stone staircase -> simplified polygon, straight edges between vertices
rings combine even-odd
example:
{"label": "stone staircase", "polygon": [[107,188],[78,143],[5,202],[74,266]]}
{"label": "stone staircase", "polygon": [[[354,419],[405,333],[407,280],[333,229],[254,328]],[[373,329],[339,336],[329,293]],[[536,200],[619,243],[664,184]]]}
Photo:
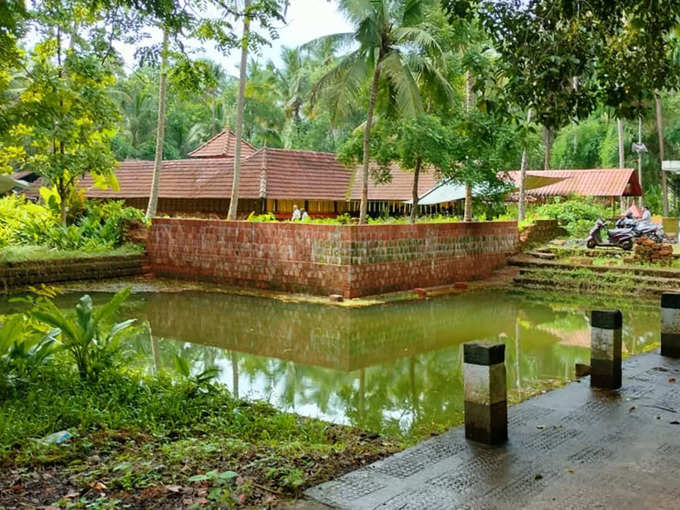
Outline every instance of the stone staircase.
{"label": "stone staircase", "polygon": [[680,291],[680,269],[626,265],[611,266],[574,263],[550,259],[546,254],[538,255],[530,252],[512,257],[509,261],[509,265],[516,267],[520,270],[513,280],[515,287],[537,290],[545,290],[554,292],[567,291],[575,293],[602,294],[615,294],[620,295],[628,293],[650,297],[657,296],[664,292]]}

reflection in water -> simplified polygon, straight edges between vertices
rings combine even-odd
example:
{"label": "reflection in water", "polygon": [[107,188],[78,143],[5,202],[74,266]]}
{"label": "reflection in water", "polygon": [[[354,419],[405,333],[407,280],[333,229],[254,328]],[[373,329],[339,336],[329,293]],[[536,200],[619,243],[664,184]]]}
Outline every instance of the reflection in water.
{"label": "reflection in water", "polygon": [[[589,362],[588,310],[571,305],[563,305],[506,294],[495,290],[432,300],[355,309],[306,304],[291,304],[270,300],[213,293],[135,294],[126,306],[126,314],[149,322],[154,338],[131,342],[128,347],[137,353],[137,360],[145,369],[172,368],[175,354],[185,357],[197,372],[214,365],[221,369],[221,380],[236,396],[252,399],[266,399],[278,408],[389,433],[457,422],[462,414],[462,343],[473,340],[504,340],[510,399],[520,399],[551,382],[572,379],[575,362]],[[659,307],[624,311],[624,349],[630,354],[645,348],[659,338]],[[62,296],[63,305],[71,306],[78,296]]]}

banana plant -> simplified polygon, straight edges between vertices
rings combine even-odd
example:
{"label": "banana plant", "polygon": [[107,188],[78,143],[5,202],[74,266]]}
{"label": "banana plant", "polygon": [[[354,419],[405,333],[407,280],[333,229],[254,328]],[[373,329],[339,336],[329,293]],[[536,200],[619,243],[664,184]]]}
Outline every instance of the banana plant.
{"label": "banana plant", "polygon": [[110,325],[122,305],[130,295],[130,289],[126,288],[115,294],[109,302],[95,309],[90,295],[83,295],[76,306],[74,318],[59,308],[50,300],[42,300],[38,302],[36,308],[29,313],[31,317],[47,325],[59,329],[59,339],[64,349],[70,353],[76,364],[81,379],[95,379],[101,371],[113,364],[119,345],[120,335],[134,323],[134,319],[118,322]]}

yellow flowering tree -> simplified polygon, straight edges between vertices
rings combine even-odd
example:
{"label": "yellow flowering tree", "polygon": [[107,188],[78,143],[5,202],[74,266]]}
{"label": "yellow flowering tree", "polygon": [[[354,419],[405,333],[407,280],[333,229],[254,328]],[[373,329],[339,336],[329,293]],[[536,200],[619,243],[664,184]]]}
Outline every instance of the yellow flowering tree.
{"label": "yellow flowering tree", "polygon": [[60,200],[61,221],[65,226],[67,219],[68,198],[74,190],[79,179],[88,173],[104,178],[111,182],[115,163],[110,144],[119,115],[115,105],[109,96],[110,87],[115,83],[115,77],[94,53],[74,51],[72,47],[64,52],[58,34],[36,45],[25,66],[25,72],[19,80],[21,91],[14,100],[9,115],[10,125],[0,143],[0,171],[30,170],[40,175],[46,183],[55,187]]}

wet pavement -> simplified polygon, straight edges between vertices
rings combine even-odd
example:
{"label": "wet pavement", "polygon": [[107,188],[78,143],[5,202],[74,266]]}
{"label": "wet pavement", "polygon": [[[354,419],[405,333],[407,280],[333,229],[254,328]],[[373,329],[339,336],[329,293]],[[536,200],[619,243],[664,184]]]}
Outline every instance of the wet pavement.
{"label": "wet pavement", "polygon": [[508,442],[501,447],[488,447],[464,440],[464,429],[460,427],[330,482],[309,489],[305,496],[336,508],[400,510],[417,509],[508,509],[512,508],[551,509],[641,508],[680,509],[680,361],[649,353],[623,361],[623,388],[613,391],[591,390],[588,376],[567,386],[509,408]]}

